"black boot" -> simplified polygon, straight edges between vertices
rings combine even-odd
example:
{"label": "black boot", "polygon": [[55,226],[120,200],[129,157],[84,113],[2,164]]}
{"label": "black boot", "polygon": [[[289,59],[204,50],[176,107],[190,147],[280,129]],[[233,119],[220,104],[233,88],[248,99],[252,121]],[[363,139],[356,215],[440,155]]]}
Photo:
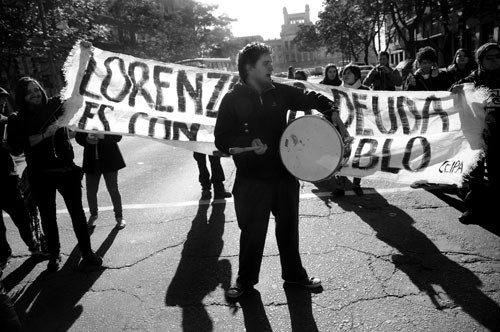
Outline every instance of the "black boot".
{"label": "black boot", "polygon": [[214,182],[214,198],[217,199],[223,199],[232,197],[232,194],[229,192],[225,190],[223,183],[219,183],[215,184]]}

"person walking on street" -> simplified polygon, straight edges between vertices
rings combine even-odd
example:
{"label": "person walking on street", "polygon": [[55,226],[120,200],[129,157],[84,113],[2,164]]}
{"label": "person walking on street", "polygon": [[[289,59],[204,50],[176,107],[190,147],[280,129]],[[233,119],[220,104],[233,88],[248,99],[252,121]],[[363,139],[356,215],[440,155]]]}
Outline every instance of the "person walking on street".
{"label": "person walking on street", "polygon": [[126,166],[126,165],[117,143],[122,139],[122,135],[105,135],[101,133],[97,134],[93,133],[77,132],[75,139],[79,145],[84,146],[84,152],[82,168],[85,174],[86,182],[87,199],[89,208],[90,216],[88,220],[88,228],[94,228],[94,223],[98,217],[98,209],[97,194],[101,177],[105,180],[106,187],[111,199],[117,228],[122,229],[126,226],[126,222],[123,217],[123,211],[121,197],[118,186],[118,171]]}
{"label": "person walking on street", "polygon": [[379,64],[369,72],[362,84],[374,90],[395,91],[397,86],[402,85],[403,81],[401,76],[398,70],[391,68],[389,62],[389,53],[385,51],[381,51],[378,56]]}
{"label": "person walking on street", "polygon": [[213,186],[215,199],[222,199],[229,198],[232,196],[230,192],[227,192],[224,186],[225,177],[224,175],[224,171],[222,167],[220,157],[216,156],[209,155],[208,158],[210,163],[211,175],[207,167],[207,155],[198,152],[194,152],[193,156],[197,163],[199,172],[199,177],[198,177],[202,190],[202,198],[211,198],[211,187]]}
{"label": "person walking on street", "polygon": [[10,217],[17,228],[21,238],[28,248],[32,255],[47,255],[41,249],[40,243],[37,242],[31,229],[31,218],[24,202],[19,186],[19,178],[16,165],[10,153],[13,152],[5,140],[7,131],[7,126],[9,117],[13,112],[13,106],[10,100],[10,96],[8,92],[0,87],[0,137],[2,137],[2,142],[0,148],[0,246],[0,269],[4,268],[12,254],[12,250],[7,239],[7,234],[2,211],[5,211]]}
{"label": "person walking on street", "polygon": [[102,259],[92,251],[90,237],[87,227],[85,214],[82,204],[82,196],[81,181],[84,173],[74,162],[74,154],[72,145],[70,141],[68,128],[59,126],[57,118],[63,114],[63,103],[59,97],[48,98],[45,91],[38,81],[30,77],[23,77],[18,82],[15,95],[16,103],[19,108],[18,116],[14,117],[8,127],[8,144],[25,152],[30,184],[34,198],[38,206],[48,251],[50,255],[47,267],[49,271],[57,271],[61,265],[60,244],[56,210],[56,190],[62,195],[69,213],[82,257],[81,264],[91,266],[102,266]]}
{"label": "person walking on street", "polygon": [[302,263],[299,251],[299,181],[288,172],[281,160],[279,152],[280,137],[287,125],[286,113],[291,110],[316,109],[330,118],[343,136],[349,136],[346,129],[333,102],[321,94],[272,81],[271,77],[273,70],[270,47],[262,43],[255,42],[248,44],[239,51],[237,61],[240,80],[222,99],[215,127],[215,145],[221,152],[230,154],[233,147],[246,147],[254,150],[232,155],[236,168],[236,175],[233,190],[236,216],[240,230],[239,270],[235,284],[225,292],[228,298],[237,298],[258,283],[270,213],[276,217],[276,236],[280,257],[283,278],[286,282],[310,288],[321,287],[321,280],[315,277],[309,277]]}
{"label": "person walking on street", "polygon": [[[345,67],[342,73],[342,87],[347,88],[363,90],[370,90],[367,86],[363,85],[361,81],[361,70],[358,65],[350,64]],[[347,176],[334,176],[332,180],[333,184],[332,197],[337,198],[343,197],[345,195],[345,191],[347,184]],[[361,187],[361,178],[355,177],[353,178],[352,187],[353,191],[358,195],[363,195],[364,193]]]}

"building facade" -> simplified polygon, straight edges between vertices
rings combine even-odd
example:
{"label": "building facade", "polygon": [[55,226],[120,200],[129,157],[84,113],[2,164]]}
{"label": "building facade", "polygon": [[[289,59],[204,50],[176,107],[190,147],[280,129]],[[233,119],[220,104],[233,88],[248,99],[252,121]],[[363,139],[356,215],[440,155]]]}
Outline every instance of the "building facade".
{"label": "building facade", "polygon": [[296,68],[306,68],[310,69],[320,66],[324,66],[329,63],[334,63],[338,65],[342,65],[342,56],[340,53],[328,54],[325,47],[313,52],[299,51],[293,40],[299,30],[299,25],[312,25],[310,18],[310,10],[309,5],[305,5],[305,12],[299,13],[288,13],[287,8],[283,7],[283,24],[281,27],[280,39],[275,39],[267,40],[266,43],[272,47],[273,51],[272,57],[275,73],[287,71],[289,66]]}

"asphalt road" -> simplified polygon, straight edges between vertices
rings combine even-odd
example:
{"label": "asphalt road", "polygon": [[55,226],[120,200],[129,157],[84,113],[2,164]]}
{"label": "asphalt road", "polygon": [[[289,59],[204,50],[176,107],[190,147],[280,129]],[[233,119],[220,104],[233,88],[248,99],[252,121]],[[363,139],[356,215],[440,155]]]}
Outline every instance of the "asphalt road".
{"label": "asphalt road", "polygon": [[[187,332],[214,331],[292,331],[296,332],[335,331],[500,331],[500,232],[496,229],[473,225],[462,225],[457,220],[463,206],[454,191],[441,188],[412,189],[400,184],[363,179],[366,194],[358,197],[349,191],[342,199],[331,200],[328,186],[301,183],[301,251],[304,264],[310,275],[322,278],[323,288],[315,292],[284,284],[280,277],[279,255],[274,237],[274,223],[270,223],[259,285],[236,302],[225,300],[224,293],[237,273],[239,233],[232,200],[201,200],[195,161],[189,152],[144,139],[124,138],[120,145],[128,166],[118,175],[127,227],[120,231],[115,229],[111,204],[103,182],[99,192],[100,214],[91,238],[94,249],[104,257],[105,268],[95,271],[83,271],[78,267],[79,253],[75,247],[76,241],[62,199],[58,197],[58,214],[64,266],[58,273],[47,273],[46,262],[30,257],[11,221],[6,217],[7,234],[15,255],[4,271],[4,282],[27,331],[183,331]],[[231,188],[235,177],[231,159],[223,159],[227,187]],[[81,148],[75,145],[75,152],[81,162]]]}

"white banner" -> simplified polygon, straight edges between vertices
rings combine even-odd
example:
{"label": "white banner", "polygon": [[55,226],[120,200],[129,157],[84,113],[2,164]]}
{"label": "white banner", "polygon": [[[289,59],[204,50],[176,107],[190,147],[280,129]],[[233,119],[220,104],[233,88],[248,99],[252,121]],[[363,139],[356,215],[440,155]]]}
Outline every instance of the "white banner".
{"label": "white banner", "polygon": [[[190,150],[210,154],[215,151],[213,132],[219,104],[223,96],[239,79],[237,73],[233,73],[158,62],[110,52],[77,44],[66,61],[64,70],[67,84],[62,93],[66,111],[62,122],[77,131],[94,131],[150,138]],[[453,93],[445,92],[412,92],[400,91],[388,92],[345,89],[301,81],[273,78],[278,82],[294,85],[324,94],[339,106],[341,116],[354,139],[349,160],[339,174],[360,177],[373,176],[403,183],[409,183],[419,180],[435,183],[454,184],[460,185],[464,176],[475,164],[481,152],[482,144],[481,135],[484,119],[485,94],[467,85]]]}

